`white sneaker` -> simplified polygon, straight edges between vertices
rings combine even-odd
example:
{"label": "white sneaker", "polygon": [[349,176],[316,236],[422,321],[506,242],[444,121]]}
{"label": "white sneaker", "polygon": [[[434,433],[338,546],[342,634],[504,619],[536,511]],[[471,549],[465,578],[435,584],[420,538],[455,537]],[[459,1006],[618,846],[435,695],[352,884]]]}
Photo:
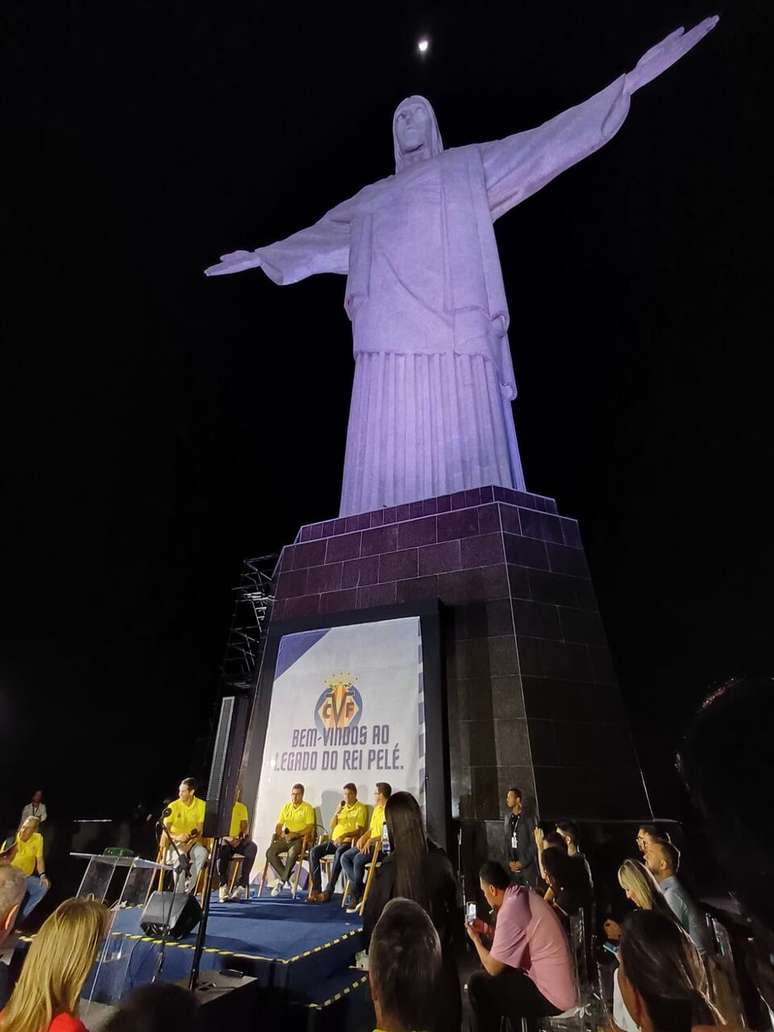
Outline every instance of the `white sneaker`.
{"label": "white sneaker", "polygon": [[218,890],[219,902],[222,903],[226,903],[228,900],[228,891],[227,886],[221,885]]}
{"label": "white sneaker", "polygon": [[244,887],[240,885],[234,891],[231,896],[231,900],[244,900],[246,896]]}
{"label": "white sneaker", "polygon": [[283,887],[283,883],[276,881],[271,891],[271,897],[277,897],[281,894]]}

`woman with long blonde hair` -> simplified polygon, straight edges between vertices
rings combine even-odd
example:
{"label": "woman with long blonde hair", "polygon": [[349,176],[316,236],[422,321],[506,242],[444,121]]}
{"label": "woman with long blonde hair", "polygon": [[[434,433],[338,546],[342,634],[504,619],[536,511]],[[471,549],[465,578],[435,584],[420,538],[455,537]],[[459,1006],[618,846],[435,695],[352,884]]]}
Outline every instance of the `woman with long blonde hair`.
{"label": "woman with long blonde hair", "polygon": [[660,913],[664,916],[672,918],[673,914],[656,880],[649,870],[640,862],[627,858],[620,866],[618,872],[618,880],[627,897],[638,909],[653,910]]}
{"label": "woman with long blonde hair", "polygon": [[86,1032],[85,1025],[76,1017],[81,992],[109,926],[108,911],[101,902],[74,898],[64,902],[45,921],[30,947],[22,972],[7,1006],[0,1016],[0,1032]]}

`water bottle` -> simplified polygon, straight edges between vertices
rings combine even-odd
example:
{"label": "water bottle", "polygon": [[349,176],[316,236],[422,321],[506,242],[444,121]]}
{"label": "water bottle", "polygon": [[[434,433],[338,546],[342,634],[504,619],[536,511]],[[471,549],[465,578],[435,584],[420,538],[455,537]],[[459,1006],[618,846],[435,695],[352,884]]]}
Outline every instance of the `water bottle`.
{"label": "water bottle", "polygon": [[391,849],[388,828],[386,822],[382,826],[381,847],[381,854],[385,856],[389,855]]}

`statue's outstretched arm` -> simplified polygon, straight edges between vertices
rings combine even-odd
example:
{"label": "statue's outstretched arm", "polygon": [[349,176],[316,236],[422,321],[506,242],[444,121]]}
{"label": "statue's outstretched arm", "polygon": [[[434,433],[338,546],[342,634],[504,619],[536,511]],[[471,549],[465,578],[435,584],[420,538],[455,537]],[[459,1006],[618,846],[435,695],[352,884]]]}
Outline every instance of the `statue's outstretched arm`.
{"label": "statue's outstretched arm", "polygon": [[598,149],[611,139],[622,125],[629,111],[631,95],[671,66],[714,28],[718,19],[712,16],[687,32],[678,29],[648,51],[632,70],[586,101],[560,114],[537,128],[516,134],[501,140],[480,145],[490,208],[493,218],[497,218],[539,190],[559,174]]}
{"label": "statue's outstretched arm", "polygon": [[625,89],[630,95],[643,86],[647,84],[675,63],[707,35],[715,27],[719,20],[717,15],[705,19],[687,32],[683,27],[677,29],[645,53],[633,70],[625,76]]}
{"label": "statue's outstretched arm", "polygon": [[344,204],[327,214],[315,224],[282,240],[251,252],[242,250],[222,255],[219,263],[204,270],[207,276],[227,275],[253,268],[262,268],[268,277],[280,285],[293,283],[312,275],[325,272],[347,274],[349,263],[350,221]]}

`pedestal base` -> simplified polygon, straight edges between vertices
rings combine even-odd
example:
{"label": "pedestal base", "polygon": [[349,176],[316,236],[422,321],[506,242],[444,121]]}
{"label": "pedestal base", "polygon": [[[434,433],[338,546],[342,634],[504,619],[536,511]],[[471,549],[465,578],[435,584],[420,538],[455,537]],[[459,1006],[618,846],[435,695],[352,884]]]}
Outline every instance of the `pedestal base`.
{"label": "pedestal base", "polygon": [[645,791],[598,609],[576,520],[558,515],[555,500],[493,486],[305,526],[282,553],[272,621],[439,598],[444,605],[444,641],[453,817],[480,820],[502,814],[507,788],[517,785],[540,818],[631,819],[648,815]]}

